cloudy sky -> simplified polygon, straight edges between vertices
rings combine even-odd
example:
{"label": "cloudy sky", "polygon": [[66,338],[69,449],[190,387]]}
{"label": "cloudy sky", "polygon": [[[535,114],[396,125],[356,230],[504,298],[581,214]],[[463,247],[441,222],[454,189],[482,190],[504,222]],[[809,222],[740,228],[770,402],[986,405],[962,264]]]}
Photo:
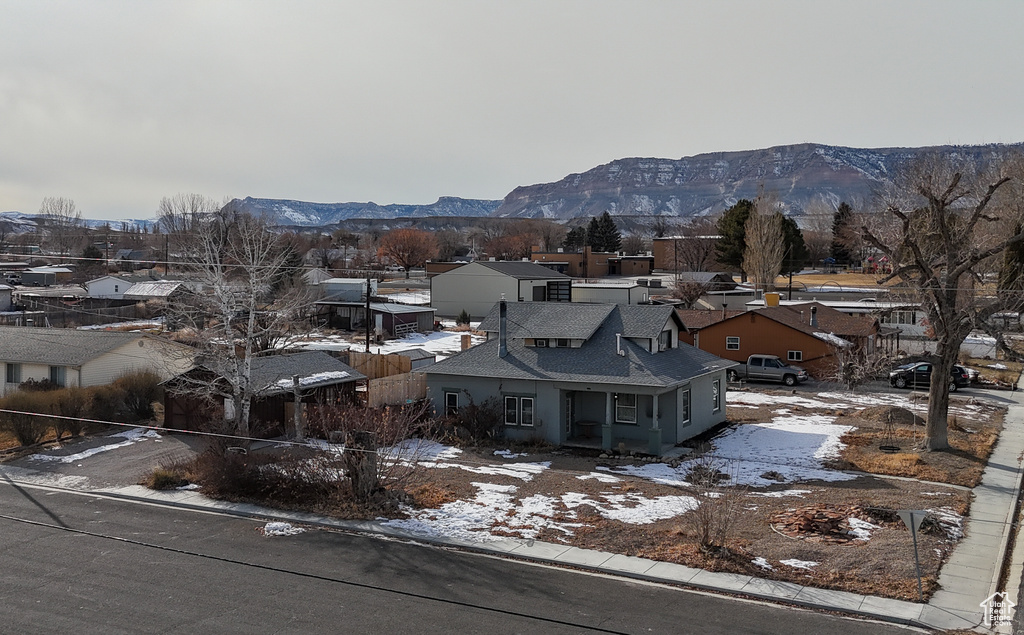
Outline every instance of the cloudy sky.
{"label": "cloudy sky", "polygon": [[44,196],[69,196],[88,218],[152,218],[161,197],[192,191],[216,198],[251,196],[324,202],[431,203],[441,195],[498,199],[519,185],[553,181],[621,157],[677,157],[805,142],[867,147],[1024,142],[1024,1],[957,1],[659,2],[586,0],[444,1],[200,1],[0,0],[0,211],[36,212]]}

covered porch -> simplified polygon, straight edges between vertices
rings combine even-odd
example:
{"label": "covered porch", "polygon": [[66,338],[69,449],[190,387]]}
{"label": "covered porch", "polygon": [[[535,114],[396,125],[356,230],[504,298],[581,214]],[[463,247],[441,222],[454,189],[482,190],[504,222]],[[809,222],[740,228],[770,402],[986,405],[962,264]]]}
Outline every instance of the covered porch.
{"label": "covered porch", "polygon": [[666,389],[618,386],[599,391],[588,385],[584,389],[565,387],[558,388],[562,406],[561,419],[563,444],[568,447],[593,448],[607,451],[618,450],[622,452],[634,451],[655,456],[666,456],[681,439],[677,430],[680,404],[688,413],[689,389],[677,387]]}

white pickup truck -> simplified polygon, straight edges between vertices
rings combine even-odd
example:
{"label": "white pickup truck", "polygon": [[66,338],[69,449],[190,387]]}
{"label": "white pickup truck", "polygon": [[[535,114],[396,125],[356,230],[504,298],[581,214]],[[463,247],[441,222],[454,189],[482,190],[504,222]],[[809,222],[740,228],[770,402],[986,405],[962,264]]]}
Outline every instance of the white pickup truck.
{"label": "white pickup truck", "polygon": [[792,386],[809,378],[807,371],[801,367],[789,365],[778,357],[773,355],[751,355],[745,364],[740,364],[728,370],[728,381],[737,381],[741,379],[772,381],[778,381],[788,386]]}

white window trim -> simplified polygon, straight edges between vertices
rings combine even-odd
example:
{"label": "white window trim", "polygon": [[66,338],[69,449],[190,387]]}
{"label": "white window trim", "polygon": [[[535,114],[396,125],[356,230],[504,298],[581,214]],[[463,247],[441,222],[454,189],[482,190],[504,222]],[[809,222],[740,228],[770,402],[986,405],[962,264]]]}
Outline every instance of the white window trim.
{"label": "white window trim", "polygon": [[787,361],[793,361],[797,362],[802,361],[802,351],[798,350],[788,350],[787,353]]}
{"label": "white window trim", "polygon": [[726,350],[740,350],[740,336],[726,336]]}
{"label": "white window trim", "polygon": [[[512,396],[505,396],[503,399],[503,418],[505,426],[514,426],[518,425],[519,407],[517,398]],[[509,404],[509,400],[512,400],[512,404],[511,413],[513,418],[510,422],[509,417],[510,411]]]}
{"label": "white window trim", "polygon": [[[632,424],[637,424],[638,422],[637,418],[638,396],[633,393],[614,393],[615,407],[615,423]],[[628,410],[632,410],[632,420],[620,417],[620,408]],[[633,403],[631,406],[627,405],[620,405],[620,399],[623,397],[633,397]]]}
{"label": "white window trim", "polygon": [[[519,408],[518,412],[520,425],[526,427],[534,427],[535,411],[535,402],[533,397],[521,397],[519,400]],[[526,424],[526,418],[524,414],[527,402],[529,402],[529,416],[530,422]]]}
{"label": "white window trim", "polygon": [[[445,416],[453,416],[459,407],[458,392],[452,391],[444,391],[444,410]],[[449,404],[449,397],[454,397],[454,405]]]}
{"label": "white window trim", "polygon": [[692,411],[691,392],[688,388],[685,390],[681,391],[681,398],[682,402],[685,406],[682,413],[682,423],[684,427],[690,425],[692,416],[691,411]]}
{"label": "white window trim", "polygon": [[719,412],[721,409],[721,381],[716,379],[712,383],[713,412]]}

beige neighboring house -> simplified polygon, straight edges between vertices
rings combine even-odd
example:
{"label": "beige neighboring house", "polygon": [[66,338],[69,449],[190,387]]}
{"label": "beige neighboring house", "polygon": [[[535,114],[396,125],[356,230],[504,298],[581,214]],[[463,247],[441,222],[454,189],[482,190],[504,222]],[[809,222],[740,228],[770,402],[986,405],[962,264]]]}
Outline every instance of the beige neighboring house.
{"label": "beige neighboring house", "polygon": [[17,389],[20,384],[30,379],[40,381],[45,379],[62,386],[89,386],[104,385],[129,372],[147,370],[156,373],[162,380],[181,373],[192,367],[194,354],[190,347],[150,335],[138,333],[26,327],[0,327],[0,366],[4,367],[3,383],[0,383],[0,395]]}

